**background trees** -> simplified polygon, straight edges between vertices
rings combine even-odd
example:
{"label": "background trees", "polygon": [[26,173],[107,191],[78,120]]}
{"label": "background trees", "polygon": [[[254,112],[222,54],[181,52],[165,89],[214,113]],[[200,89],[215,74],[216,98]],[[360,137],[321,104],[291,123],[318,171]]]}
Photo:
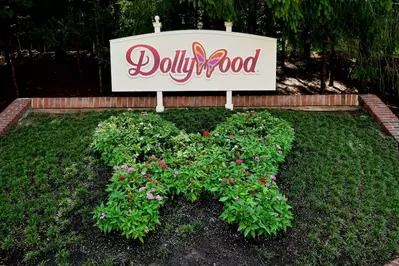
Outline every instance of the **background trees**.
{"label": "background trees", "polygon": [[[334,85],[334,78],[341,70],[336,63],[337,52],[346,59],[355,62],[348,78],[357,81],[362,92],[374,91],[397,97],[399,91],[398,72],[399,4],[389,0],[200,0],[22,0],[0,0],[0,52],[4,57],[5,64],[0,67],[1,86],[0,97],[30,96],[39,87],[47,87],[29,75],[40,62],[50,65],[49,69],[57,73],[47,74],[49,80],[61,79],[59,67],[69,65],[67,69],[61,70],[75,76],[67,78],[78,80],[73,84],[66,85],[62,94],[85,95],[109,94],[109,39],[151,32],[153,31],[151,21],[155,15],[160,15],[163,25],[163,31],[183,29],[196,29],[200,21],[206,29],[224,30],[224,20],[233,20],[235,31],[275,37],[279,39],[279,56],[283,69],[285,58],[290,57],[302,58],[312,72],[310,59],[314,51],[326,55],[317,69],[322,80],[320,93],[324,93],[327,79],[330,78],[329,85]],[[43,61],[48,53],[51,59]]]}

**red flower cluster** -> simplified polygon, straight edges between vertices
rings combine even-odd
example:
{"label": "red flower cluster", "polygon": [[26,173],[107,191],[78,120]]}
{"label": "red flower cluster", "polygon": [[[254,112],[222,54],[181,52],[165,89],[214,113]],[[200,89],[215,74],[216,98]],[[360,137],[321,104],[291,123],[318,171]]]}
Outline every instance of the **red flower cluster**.
{"label": "red flower cluster", "polygon": [[266,183],[266,179],[262,177],[259,177],[259,181],[264,184]]}
{"label": "red flower cluster", "polygon": [[158,163],[162,168],[169,169],[169,167],[161,160],[156,161],[158,162]]}
{"label": "red flower cluster", "polygon": [[128,198],[129,201],[132,201],[133,199],[132,195],[131,197],[130,195]]}
{"label": "red flower cluster", "polygon": [[204,131],[203,134],[204,137],[209,137],[210,135],[211,134],[207,131]]}
{"label": "red flower cluster", "polygon": [[125,180],[125,177],[124,176],[120,176],[119,179],[121,181]]}
{"label": "red flower cluster", "polygon": [[152,177],[151,176],[151,174],[148,173],[144,175],[147,177],[148,178]]}
{"label": "red flower cluster", "polygon": [[245,161],[241,159],[236,159],[236,163],[239,164],[243,163]]}

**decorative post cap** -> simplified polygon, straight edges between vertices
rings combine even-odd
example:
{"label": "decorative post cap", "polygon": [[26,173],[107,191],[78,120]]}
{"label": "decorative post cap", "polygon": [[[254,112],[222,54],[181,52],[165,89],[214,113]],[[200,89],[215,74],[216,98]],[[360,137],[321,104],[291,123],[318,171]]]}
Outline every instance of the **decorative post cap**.
{"label": "decorative post cap", "polygon": [[226,31],[228,32],[232,32],[232,30],[233,22],[229,21],[226,21],[225,23]]}
{"label": "decorative post cap", "polygon": [[160,30],[162,26],[162,23],[160,22],[160,18],[157,14],[154,19],[155,19],[155,22],[153,22],[154,32],[156,33],[160,33]]}

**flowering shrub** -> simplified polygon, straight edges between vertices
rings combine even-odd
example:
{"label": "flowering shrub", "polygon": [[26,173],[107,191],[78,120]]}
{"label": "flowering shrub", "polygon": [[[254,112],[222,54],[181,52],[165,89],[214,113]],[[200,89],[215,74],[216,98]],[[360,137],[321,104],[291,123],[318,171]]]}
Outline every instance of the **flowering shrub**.
{"label": "flowering shrub", "polygon": [[253,237],[264,235],[274,235],[281,230],[285,230],[289,227],[292,216],[287,200],[279,191],[276,178],[277,168],[291,148],[293,137],[293,129],[283,120],[272,117],[268,112],[248,112],[234,115],[212,132],[205,131],[200,134],[188,134],[179,130],[171,123],[162,120],[159,116],[152,114],[135,115],[131,113],[126,113],[119,117],[114,117],[104,122],[96,130],[93,147],[101,153],[107,164],[114,165],[114,174],[106,190],[110,193],[106,206],[103,204],[96,209],[95,216],[98,226],[105,231],[120,230],[123,235],[143,240],[146,234],[159,224],[159,209],[169,197],[181,195],[192,201],[197,200],[203,191],[207,191],[218,197],[225,206],[220,218],[230,223],[238,224],[238,230]]}
{"label": "flowering shrub", "polygon": [[143,112],[137,115],[132,112],[127,112],[122,115],[117,117],[112,117],[105,122],[98,125],[95,134],[94,141],[92,145],[94,149],[101,151],[102,157],[106,164],[110,166],[126,164],[132,165],[138,162],[143,161],[146,156],[153,155],[159,156],[165,153],[167,150],[172,148],[172,144],[169,140],[171,136],[178,135],[180,131],[171,123],[160,118],[155,114]]}

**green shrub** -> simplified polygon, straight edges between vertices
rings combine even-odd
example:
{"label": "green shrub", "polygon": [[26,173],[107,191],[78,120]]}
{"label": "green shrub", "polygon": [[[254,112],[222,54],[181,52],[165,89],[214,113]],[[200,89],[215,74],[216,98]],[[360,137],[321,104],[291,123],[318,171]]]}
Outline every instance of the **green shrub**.
{"label": "green shrub", "polygon": [[293,131],[286,121],[272,117],[268,112],[256,113],[252,112],[233,115],[215,129],[212,133],[204,132],[202,136],[198,134],[189,134],[179,130],[172,124],[163,120],[157,115],[144,113],[140,115],[125,113],[118,117],[113,117],[99,125],[96,131],[93,147],[100,152],[108,165],[114,165],[115,172],[107,189],[109,196],[107,204],[103,204],[96,209],[95,216],[98,227],[105,231],[120,230],[123,235],[144,241],[145,235],[159,224],[159,209],[168,197],[182,195],[186,198],[193,201],[197,200],[203,191],[207,191],[218,197],[225,207],[221,217],[225,221],[238,224],[238,230],[243,232],[245,236],[273,235],[289,226],[292,215],[286,198],[280,194],[275,178],[278,167],[291,147]]}
{"label": "green shrub", "polygon": [[110,166],[125,164],[134,164],[137,160],[142,162],[147,155],[155,155],[160,156],[173,146],[169,141],[170,137],[178,134],[179,130],[171,123],[165,120],[159,118],[157,114],[142,112],[139,116],[131,112],[126,112],[117,117],[113,116],[104,123],[99,124],[96,131],[93,146],[96,150],[100,150],[104,161]]}

